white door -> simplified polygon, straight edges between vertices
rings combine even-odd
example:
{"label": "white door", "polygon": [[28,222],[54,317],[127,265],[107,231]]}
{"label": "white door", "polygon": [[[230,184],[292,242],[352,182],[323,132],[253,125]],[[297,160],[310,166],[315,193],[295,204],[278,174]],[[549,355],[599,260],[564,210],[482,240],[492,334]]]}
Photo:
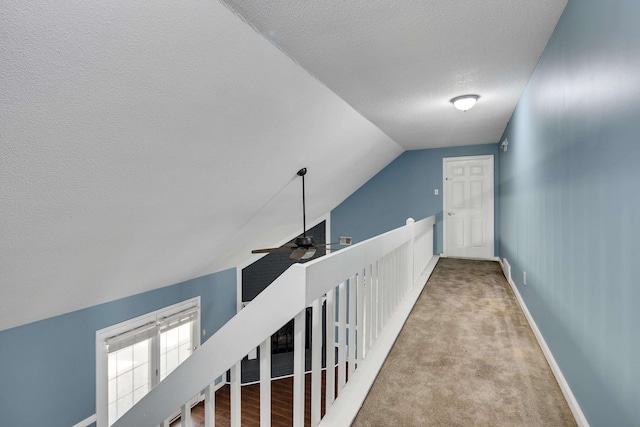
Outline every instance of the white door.
{"label": "white door", "polygon": [[493,156],[443,158],[443,164],[443,208],[444,254],[450,257],[457,257],[490,259],[494,257],[494,195]]}

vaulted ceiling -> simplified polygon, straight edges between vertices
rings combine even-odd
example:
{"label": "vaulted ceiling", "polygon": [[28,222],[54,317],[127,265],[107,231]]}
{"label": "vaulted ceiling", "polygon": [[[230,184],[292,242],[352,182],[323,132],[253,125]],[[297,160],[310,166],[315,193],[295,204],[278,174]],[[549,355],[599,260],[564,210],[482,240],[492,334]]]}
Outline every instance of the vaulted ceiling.
{"label": "vaulted ceiling", "polygon": [[[497,142],[566,2],[562,1],[518,1],[310,2],[186,1],[31,2],[4,0],[0,22],[0,330],[176,283],[251,260],[250,248],[280,244],[300,232],[300,184],[294,173],[307,166],[308,219],[319,219],[406,149],[491,142]],[[448,102],[451,97],[468,91],[482,95],[477,107],[464,114],[454,110]]]}
{"label": "vaulted ceiling", "polygon": [[[336,1],[278,0],[259,2],[252,0],[223,0],[240,16],[374,124],[407,150],[449,146],[494,143],[500,138],[520,96],[566,4],[567,0],[481,0],[409,0],[405,1],[369,0]],[[478,106],[464,114],[451,108],[450,99],[463,94],[480,94]]]}

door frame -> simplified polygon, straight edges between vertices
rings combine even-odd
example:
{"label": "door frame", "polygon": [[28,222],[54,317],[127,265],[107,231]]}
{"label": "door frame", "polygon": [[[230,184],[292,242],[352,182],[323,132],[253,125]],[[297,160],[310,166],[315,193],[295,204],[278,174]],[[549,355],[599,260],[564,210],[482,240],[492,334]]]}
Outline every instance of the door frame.
{"label": "door frame", "polygon": [[447,245],[447,227],[446,214],[447,210],[446,205],[447,196],[446,171],[447,161],[489,160],[491,164],[490,170],[492,179],[492,186],[493,200],[490,206],[490,234],[492,237],[490,243],[491,253],[490,257],[481,259],[495,259],[495,178],[495,162],[494,155],[479,155],[475,156],[443,157],[442,170],[442,195],[443,249],[443,256],[445,257],[449,256]]}

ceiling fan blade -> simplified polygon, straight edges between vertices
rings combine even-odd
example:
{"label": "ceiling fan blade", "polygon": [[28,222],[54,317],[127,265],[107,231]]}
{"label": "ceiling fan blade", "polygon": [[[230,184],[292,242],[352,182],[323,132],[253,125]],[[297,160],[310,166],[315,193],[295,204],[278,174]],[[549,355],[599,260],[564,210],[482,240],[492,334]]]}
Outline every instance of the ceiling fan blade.
{"label": "ceiling fan blade", "polygon": [[293,251],[290,256],[291,260],[292,259],[296,260],[305,259],[303,258],[307,252],[307,249],[299,247]]}
{"label": "ceiling fan blade", "polygon": [[266,253],[284,253],[292,251],[295,247],[287,246],[282,246],[284,247],[272,248],[256,249],[251,251],[251,253],[255,254]]}
{"label": "ceiling fan blade", "polygon": [[314,256],[316,252],[316,249],[312,247],[306,249],[306,253],[300,258],[303,259],[308,259]]}

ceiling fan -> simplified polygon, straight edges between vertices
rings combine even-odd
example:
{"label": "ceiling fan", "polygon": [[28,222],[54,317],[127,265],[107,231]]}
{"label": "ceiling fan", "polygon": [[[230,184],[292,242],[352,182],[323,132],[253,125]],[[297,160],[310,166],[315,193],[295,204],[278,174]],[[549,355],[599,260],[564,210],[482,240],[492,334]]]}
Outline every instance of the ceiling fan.
{"label": "ceiling fan", "polygon": [[297,173],[298,176],[302,177],[302,191],[303,213],[303,235],[295,238],[294,242],[275,248],[269,248],[252,250],[252,254],[269,253],[290,253],[289,258],[296,260],[308,259],[314,256],[317,248],[326,248],[331,245],[340,244],[349,244],[349,241],[342,242],[342,237],[340,243],[317,244],[312,236],[306,234],[306,219],[305,196],[305,183],[304,178],[307,172],[307,168],[302,168]]}

